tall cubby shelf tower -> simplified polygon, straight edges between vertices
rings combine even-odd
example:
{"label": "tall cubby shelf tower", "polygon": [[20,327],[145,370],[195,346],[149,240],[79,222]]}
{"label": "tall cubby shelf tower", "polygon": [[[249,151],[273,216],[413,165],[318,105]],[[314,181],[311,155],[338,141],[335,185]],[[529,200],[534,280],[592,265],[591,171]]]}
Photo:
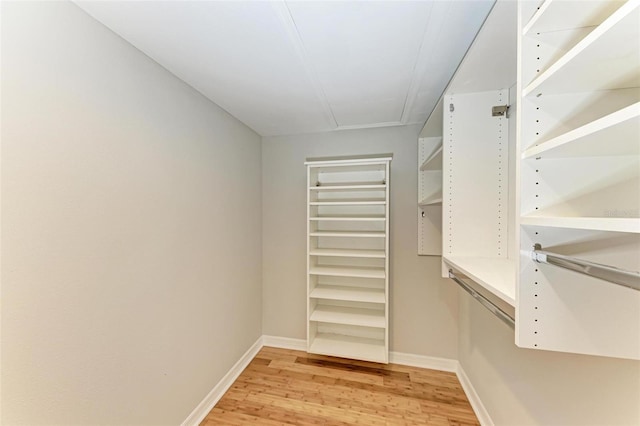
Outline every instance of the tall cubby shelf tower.
{"label": "tall cubby shelf tower", "polygon": [[389,178],[391,154],[386,156],[313,159],[305,162],[307,169],[307,351],[313,353],[384,363],[388,363],[389,339]]}

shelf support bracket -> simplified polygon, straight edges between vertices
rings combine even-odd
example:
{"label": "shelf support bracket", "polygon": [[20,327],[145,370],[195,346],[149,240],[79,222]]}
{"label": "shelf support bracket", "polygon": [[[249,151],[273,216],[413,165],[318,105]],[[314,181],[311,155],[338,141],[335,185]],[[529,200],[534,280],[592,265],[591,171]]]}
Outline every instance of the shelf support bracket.
{"label": "shelf support bracket", "polygon": [[502,117],[509,118],[509,114],[510,106],[508,105],[500,105],[498,106],[493,106],[492,109],[492,117]]}

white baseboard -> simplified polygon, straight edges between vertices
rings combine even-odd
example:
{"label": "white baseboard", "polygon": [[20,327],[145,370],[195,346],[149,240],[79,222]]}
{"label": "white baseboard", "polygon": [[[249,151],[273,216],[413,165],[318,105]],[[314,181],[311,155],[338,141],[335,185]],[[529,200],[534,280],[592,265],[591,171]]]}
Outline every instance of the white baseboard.
{"label": "white baseboard", "polygon": [[234,382],[263,346],[263,337],[261,336],[242,356],[225,375],[214,387],[209,393],[198,405],[180,426],[196,426],[200,424]]}
{"label": "white baseboard", "polygon": [[[306,340],[276,336],[262,335],[215,386],[180,426],[197,426],[203,420],[263,346],[285,349],[306,351],[307,347]],[[493,426],[494,424],[463,369],[457,360],[396,352],[389,352],[390,363],[457,373],[456,374],[481,425],[486,426]]]}
{"label": "white baseboard", "polygon": [[422,368],[451,372],[457,372],[458,363],[456,360],[445,358],[441,358],[397,352],[390,352],[389,359],[391,363]]}
{"label": "white baseboard", "polygon": [[307,349],[307,345],[306,340],[302,339],[289,338],[285,337],[273,336],[267,335],[263,335],[263,346],[266,346],[284,349],[306,351]]}
{"label": "white baseboard", "polygon": [[481,425],[482,426],[493,426],[494,424],[488,412],[484,406],[480,398],[469,379],[464,370],[459,362],[457,362],[458,366],[456,372],[458,379],[461,384],[466,395]]}

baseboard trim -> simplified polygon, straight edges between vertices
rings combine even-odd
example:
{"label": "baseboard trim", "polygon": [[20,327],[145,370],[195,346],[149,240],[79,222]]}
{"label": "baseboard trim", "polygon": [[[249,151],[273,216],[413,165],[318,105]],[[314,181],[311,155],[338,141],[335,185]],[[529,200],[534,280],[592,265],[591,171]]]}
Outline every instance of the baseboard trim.
{"label": "baseboard trim", "polygon": [[456,373],[459,381],[481,425],[482,426],[493,426],[494,423],[476,391],[461,365],[458,361]]}
{"label": "baseboard trim", "polygon": [[428,356],[396,352],[390,352],[389,359],[391,363],[422,368],[451,372],[456,372],[458,364],[456,360],[445,358],[432,357]]}
{"label": "baseboard trim", "polygon": [[294,350],[307,351],[307,345],[306,340],[276,336],[267,335],[263,335],[263,346],[275,347],[276,348]]}
{"label": "baseboard trim", "polygon": [[214,387],[209,393],[198,405],[180,426],[195,426],[199,425],[231,386],[242,372],[258,353],[263,346],[263,337],[261,336],[242,356],[231,368],[225,375]]}
{"label": "baseboard trim", "polygon": [[[268,335],[263,335],[254,343],[200,403],[180,426],[196,426],[200,424],[234,382],[263,346],[294,350],[306,351],[307,347],[306,340]],[[389,352],[390,363],[457,373],[456,374],[479,421],[482,426],[493,426],[494,424],[486,409],[482,403],[472,384],[458,361],[453,359],[432,357],[398,352]]]}

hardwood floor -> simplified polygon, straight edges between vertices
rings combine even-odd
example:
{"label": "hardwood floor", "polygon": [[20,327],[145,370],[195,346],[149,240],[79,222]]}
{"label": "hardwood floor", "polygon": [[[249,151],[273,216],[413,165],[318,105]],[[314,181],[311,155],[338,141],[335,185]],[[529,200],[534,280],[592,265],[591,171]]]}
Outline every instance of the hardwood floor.
{"label": "hardwood floor", "polygon": [[252,361],[203,421],[200,426],[237,425],[413,425],[457,426],[480,425],[455,374],[451,373],[392,364],[384,365],[309,354],[304,352],[264,347]]}

